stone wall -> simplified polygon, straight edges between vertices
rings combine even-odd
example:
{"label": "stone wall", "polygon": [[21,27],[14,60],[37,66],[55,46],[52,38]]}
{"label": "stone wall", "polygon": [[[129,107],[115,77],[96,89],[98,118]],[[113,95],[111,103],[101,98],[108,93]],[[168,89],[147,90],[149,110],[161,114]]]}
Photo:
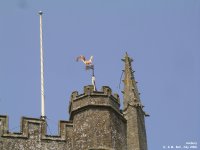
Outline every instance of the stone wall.
{"label": "stone wall", "polygon": [[62,150],[72,150],[72,132],[73,126],[72,122],[66,121],[60,121],[60,130],[59,128],[60,135],[58,136],[54,136],[46,135],[46,122],[43,120],[38,119],[34,118],[27,118],[23,117],[21,121],[21,132],[19,133],[10,133],[8,130],[8,120],[7,116],[0,116],[0,150],[53,150],[57,149]]}
{"label": "stone wall", "polygon": [[70,119],[72,119],[74,124],[73,132],[74,134],[73,145],[75,150],[103,149],[108,150],[126,150],[126,121],[120,112],[119,107],[120,107],[119,100],[119,96],[115,94],[114,97],[110,88],[105,86],[103,87],[101,92],[94,91],[92,86],[84,86],[84,94],[78,94],[78,92],[73,92],[72,95],[71,104],[69,109],[70,111]]}
{"label": "stone wall", "polygon": [[8,116],[0,116],[0,150],[127,150],[126,120],[123,116],[119,109],[120,105],[119,96],[116,94],[112,95],[112,90],[106,86],[102,87],[102,91],[94,91],[94,86],[84,86],[84,94],[79,94],[76,91],[72,93],[70,103],[69,109],[70,117],[70,121],[60,121],[59,126],[59,136],[46,135],[46,130],[47,124],[45,120],[33,118],[29,118],[23,117],[21,121],[21,132],[17,133],[13,133],[9,132],[8,127]]}
{"label": "stone wall", "polygon": [[126,131],[126,122],[110,109],[111,108],[91,108],[83,111],[74,116],[74,133],[74,150],[96,149],[101,148],[117,150],[126,150]]}

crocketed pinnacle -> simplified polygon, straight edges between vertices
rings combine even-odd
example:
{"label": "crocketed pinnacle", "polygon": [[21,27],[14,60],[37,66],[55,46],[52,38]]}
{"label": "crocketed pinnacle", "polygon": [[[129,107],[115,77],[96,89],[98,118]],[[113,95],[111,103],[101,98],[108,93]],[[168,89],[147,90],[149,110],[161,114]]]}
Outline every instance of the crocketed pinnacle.
{"label": "crocketed pinnacle", "polygon": [[124,91],[121,92],[124,94],[123,110],[126,110],[128,106],[128,105],[135,106],[142,106],[140,100],[139,94],[141,94],[138,91],[137,84],[136,86],[137,82],[135,80],[134,76],[134,72],[132,68],[131,63],[133,60],[133,59],[129,57],[127,51],[125,55],[125,57],[121,60],[124,61],[125,65],[125,69],[123,70],[124,72],[124,81],[123,79],[124,85]]}

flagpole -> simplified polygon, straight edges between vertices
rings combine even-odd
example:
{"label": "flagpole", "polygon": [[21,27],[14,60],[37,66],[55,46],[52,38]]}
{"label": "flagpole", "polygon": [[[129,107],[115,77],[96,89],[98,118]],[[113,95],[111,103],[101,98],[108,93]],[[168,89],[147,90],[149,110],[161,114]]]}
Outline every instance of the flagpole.
{"label": "flagpole", "polygon": [[40,21],[40,58],[41,74],[41,119],[45,120],[44,119],[46,118],[45,113],[45,103],[44,88],[44,62],[43,57],[44,59],[43,54],[43,42],[42,27],[42,16],[43,12],[41,11],[39,11]]}

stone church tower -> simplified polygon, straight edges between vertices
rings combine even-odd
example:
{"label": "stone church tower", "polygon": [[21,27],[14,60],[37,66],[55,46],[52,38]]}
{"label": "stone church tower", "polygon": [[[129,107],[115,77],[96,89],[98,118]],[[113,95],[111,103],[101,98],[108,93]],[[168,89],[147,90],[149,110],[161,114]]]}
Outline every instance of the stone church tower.
{"label": "stone church tower", "polygon": [[70,116],[69,121],[59,121],[59,135],[47,135],[46,131],[47,123],[45,119],[30,118],[22,117],[21,124],[21,131],[18,133],[11,133],[8,129],[8,117],[1,115],[0,118],[0,150],[147,150],[147,144],[145,127],[144,116],[146,115],[143,109],[139,96],[139,94],[133,74],[131,63],[132,59],[126,54],[123,60],[125,64],[124,77],[124,91],[123,110],[120,110],[120,102],[118,94],[112,94],[112,90],[107,86],[103,86],[101,91],[94,91],[94,87],[90,85],[84,87],[84,91],[81,95],[76,91],[72,93],[69,108],[69,112]]}

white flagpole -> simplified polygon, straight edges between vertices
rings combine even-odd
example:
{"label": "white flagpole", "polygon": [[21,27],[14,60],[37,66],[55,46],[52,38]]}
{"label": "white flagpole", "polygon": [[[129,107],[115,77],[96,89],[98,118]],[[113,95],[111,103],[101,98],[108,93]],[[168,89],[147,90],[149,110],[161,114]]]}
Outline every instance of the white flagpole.
{"label": "white flagpole", "polygon": [[44,62],[43,57],[44,59],[43,54],[43,43],[42,28],[42,16],[43,12],[41,11],[39,11],[40,21],[40,57],[41,73],[41,119],[45,119],[46,118],[45,113],[45,103],[44,88]]}

